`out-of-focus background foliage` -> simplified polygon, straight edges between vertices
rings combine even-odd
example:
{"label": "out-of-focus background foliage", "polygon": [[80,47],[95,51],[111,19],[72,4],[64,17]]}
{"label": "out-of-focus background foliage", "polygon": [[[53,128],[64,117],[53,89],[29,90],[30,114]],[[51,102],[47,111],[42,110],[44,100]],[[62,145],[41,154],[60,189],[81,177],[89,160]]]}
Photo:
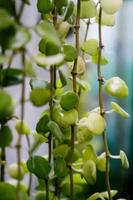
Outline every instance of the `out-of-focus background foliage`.
{"label": "out-of-focus background foliage", "polygon": [[[133,0],[125,0],[124,5],[120,12],[117,15],[116,26],[111,28],[103,28],[103,38],[104,50],[109,62],[108,66],[103,66],[103,72],[105,79],[107,79],[113,76],[119,76],[125,80],[128,84],[130,93],[129,97],[125,100],[120,100],[119,103],[122,106],[129,112],[130,116],[129,120],[124,120],[117,115],[113,114],[108,117],[108,127],[107,131],[110,150],[113,154],[119,154],[119,150],[122,149],[127,153],[129,159],[130,165],[130,170],[123,170],[120,165],[119,161],[114,161],[111,165],[111,176],[112,188],[118,189],[121,193],[121,196],[125,197],[130,200],[133,199],[132,184],[133,186],[133,147],[132,149],[133,141],[133,87]],[[98,106],[97,93],[98,95],[97,86],[98,86],[96,72],[96,66],[88,64],[88,68],[86,76],[92,88],[93,88],[86,99],[86,107],[83,109],[90,110]],[[22,19],[23,24],[30,27],[36,24],[38,17],[36,5],[36,0],[31,0],[31,5],[27,6],[23,14]],[[26,113],[25,118],[29,123],[32,129],[34,125],[38,120],[41,109],[37,109],[33,107],[30,103],[26,103]],[[37,49],[38,39],[32,31],[33,38],[31,42],[28,47],[29,51],[33,54],[37,53]],[[93,194],[93,191],[97,191],[98,187],[104,188],[104,183],[102,178],[104,174],[99,174],[97,184],[93,187],[88,188]],[[97,25],[91,25],[89,33],[87,38],[97,38]],[[8,91],[17,99],[19,99],[19,95],[20,85],[15,88],[9,88]],[[110,102],[115,100],[111,97],[104,96],[104,102],[107,109],[110,109]],[[8,158],[11,162],[15,161],[14,151],[8,152]],[[37,72],[41,78],[48,78],[47,74],[42,73],[42,69],[37,68]],[[100,145],[100,141],[94,141],[97,149],[102,152],[102,146]],[[20,63],[20,58],[16,57],[13,65],[19,67]],[[48,151],[43,147],[38,150],[44,153]],[[72,41],[71,34],[70,34],[67,41]],[[27,97],[29,88],[28,84],[29,80],[27,80]],[[85,28],[84,22],[82,28],[82,35]],[[20,109],[18,106],[16,112],[20,113]],[[18,8],[19,6],[20,0],[16,0],[18,1]],[[25,152],[23,152],[23,156],[25,157]],[[22,142],[25,143],[25,140]]]}

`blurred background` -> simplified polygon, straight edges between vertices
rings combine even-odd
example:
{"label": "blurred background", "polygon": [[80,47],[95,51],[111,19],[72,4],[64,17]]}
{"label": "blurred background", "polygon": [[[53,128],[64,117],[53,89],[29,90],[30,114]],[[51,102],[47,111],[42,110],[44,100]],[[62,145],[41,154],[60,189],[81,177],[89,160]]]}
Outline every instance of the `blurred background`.
{"label": "blurred background", "polygon": [[[104,52],[109,62],[108,66],[103,66],[102,69],[105,79],[109,79],[113,76],[118,76],[126,81],[128,85],[130,93],[128,98],[117,102],[130,114],[130,118],[126,120],[120,117],[116,114],[112,114],[107,117],[108,124],[107,135],[108,135],[109,147],[112,154],[119,154],[120,149],[126,152],[129,159],[130,169],[126,170],[122,169],[120,162],[116,160],[112,161],[111,168],[111,176],[110,174],[112,188],[118,189],[120,192],[120,196],[124,197],[131,200],[133,199],[133,193],[132,189],[133,183],[133,120],[133,55],[133,0],[124,0],[124,4],[122,9],[117,15],[115,27],[107,28],[109,27],[103,27],[102,29],[104,49]],[[84,110],[88,111],[98,106],[98,100],[97,96],[98,92],[97,87],[98,87],[96,70],[96,65],[88,63],[86,77],[92,88],[93,88],[86,99]],[[27,26],[34,26],[38,20],[39,17],[37,11],[36,4],[36,0],[31,0],[31,5],[26,7],[23,14],[22,19],[22,23]],[[25,117],[26,121],[30,124],[31,129],[35,129],[35,125],[39,118],[42,109],[33,107],[30,103],[26,103],[26,108]],[[28,46],[29,51],[34,55],[38,51],[37,47],[39,40],[36,35],[32,31],[33,38],[31,42]],[[88,188],[92,193],[101,187],[101,190],[105,189],[103,178],[103,174],[99,174],[97,184],[93,187]],[[20,98],[19,96],[20,86],[16,86],[16,88],[12,87],[7,89],[18,101]],[[88,38],[97,38],[97,24],[90,26]],[[111,109],[110,101],[118,101],[111,97],[104,95],[104,104],[106,105],[106,109]],[[48,74],[40,68],[36,68],[38,74],[41,78],[48,79]],[[10,163],[15,162],[14,150],[9,150],[7,155]],[[16,67],[21,66],[20,58],[18,55],[15,59],[12,65]],[[100,137],[99,139],[94,141],[94,143],[99,152],[99,153],[103,151],[99,141],[100,141]],[[41,146],[38,151],[43,154],[47,153],[47,146]],[[26,89],[27,93],[27,99],[29,92],[29,80],[27,80],[27,85]],[[82,23],[81,32],[85,32],[85,25],[86,24]],[[22,157],[26,159],[27,155],[23,149],[22,151]],[[19,116],[20,112],[20,108],[18,105],[16,112]],[[72,37],[69,33],[68,42],[72,42]],[[23,143],[26,148],[26,142],[24,137],[23,139]],[[11,127],[15,123],[11,122]],[[18,8],[20,2],[18,1]]]}

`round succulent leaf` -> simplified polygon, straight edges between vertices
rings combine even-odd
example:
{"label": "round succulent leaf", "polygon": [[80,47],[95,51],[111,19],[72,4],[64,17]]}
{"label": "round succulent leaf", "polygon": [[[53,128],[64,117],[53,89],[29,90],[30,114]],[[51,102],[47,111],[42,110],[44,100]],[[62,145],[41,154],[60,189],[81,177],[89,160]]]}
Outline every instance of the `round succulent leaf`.
{"label": "round succulent leaf", "polygon": [[11,117],[13,113],[14,109],[13,100],[11,96],[6,92],[4,90],[0,90],[0,121],[3,121]]}
{"label": "round succulent leaf", "polygon": [[65,56],[65,61],[70,62],[76,59],[77,55],[76,49],[72,46],[67,44],[66,43],[63,47],[63,49]]}
{"label": "round succulent leaf", "polygon": [[0,200],[16,200],[16,188],[10,184],[8,183],[3,183],[5,182],[2,183],[1,181],[0,186]]}
{"label": "round succulent leaf", "polygon": [[97,155],[92,145],[90,143],[85,150],[84,149],[82,157],[84,162],[88,161],[89,160],[93,160],[96,164],[97,162]]}
{"label": "round succulent leaf", "polygon": [[120,153],[120,157],[122,165],[124,168],[129,168],[129,164],[128,159],[124,151],[121,150]]}
{"label": "round succulent leaf", "polygon": [[78,118],[78,113],[76,109],[72,109],[68,111],[64,110],[59,106],[58,106],[54,108],[53,117],[54,121],[60,126],[66,128],[70,126],[71,125],[75,124],[77,122]]}
{"label": "round succulent leaf", "polygon": [[8,126],[1,126],[0,131],[0,147],[5,147],[10,146],[11,143],[13,138],[11,130]]}
{"label": "round succulent leaf", "polygon": [[67,157],[70,147],[66,144],[62,144],[58,146],[57,146],[53,151],[54,156],[57,157],[61,157],[65,159]]}
{"label": "round succulent leaf", "polygon": [[48,41],[48,40],[44,38],[40,40],[39,45],[39,50],[40,52],[45,54],[47,56],[55,55],[59,53],[59,47],[55,44],[50,41]]}
{"label": "round succulent leaf", "polygon": [[122,106],[120,106],[116,103],[115,102],[111,102],[112,109],[117,113],[123,117],[125,118],[129,118],[129,114],[123,109],[120,107]]}
{"label": "round succulent leaf", "polygon": [[106,171],[106,157],[105,152],[103,153],[97,157],[97,167],[99,171],[104,172]]}
{"label": "round succulent leaf", "polygon": [[[96,16],[96,5],[94,1],[92,0],[88,0],[90,1],[81,1],[80,17],[81,19],[92,18]],[[75,8],[75,10],[75,15],[77,12]]]}
{"label": "round succulent leaf", "polygon": [[77,107],[79,103],[79,98],[77,94],[75,92],[71,91],[68,91],[63,94],[62,95],[60,100],[60,104],[63,109],[66,110],[70,110]]}
{"label": "round succulent leaf", "polygon": [[16,124],[15,127],[18,133],[21,134],[29,135],[30,133],[30,129],[28,124],[25,120],[21,121],[23,120],[16,120]]}
{"label": "round succulent leaf", "polygon": [[57,27],[57,31],[60,38],[63,39],[66,37],[70,29],[71,25],[66,21],[63,21],[59,23]]}
{"label": "round succulent leaf", "polygon": [[[101,60],[101,65],[107,65],[108,63],[108,61],[105,56],[102,55]],[[92,56],[92,63],[97,64],[98,62],[98,55],[94,56]]]}
{"label": "round succulent leaf", "polygon": [[89,160],[85,162],[84,161],[83,168],[83,172],[82,173],[86,181],[91,185],[95,184],[96,180],[96,165],[94,161],[93,160]]}
{"label": "round succulent leaf", "polygon": [[86,53],[87,53],[92,56],[96,56],[98,54],[98,50],[99,46],[98,41],[95,39],[90,39],[86,41],[82,44],[81,49]]}
{"label": "round succulent leaf", "polygon": [[100,0],[101,6],[105,13],[106,12],[108,14],[113,14],[117,12],[122,6],[123,2],[123,0],[116,0],[118,1],[114,0]]}
{"label": "round succulent leaf", "polygon": [[36,126],[36,130],[38,134],[40,134],[44,135],[49,131],[48,124],[50,120],[49,115],[48,114],[44,114],[38,122]]}
{"label": "round succulent leaf", "polygon": [[119,98],[123,98],[127,97],[129,93],[128,88],[128,87],[125,82],[125,81],[118,77],[114,77],[106,81],[105,88],[106,93],[112,96]]}
{"label": "round succulent leaf", "polygon": [[54,7],[53,0],[49,0],[43,1],[45,0],[38,0],[37,3],[37,7],[39,12],[43,14],[47,14],[51,12],[52,11]]}
{"label": "round succulent leaf", "polygon": [[56,139],[60,142],[62,142],[64,138],[63,134],[62,133],[60,128],[56,122],[52,121],[51,121],[48,123],[48,127],[51,134],[52,132],[52,134],[55,138]]}
{"label": "round succulent leaf", "polygon": [[[20,165],[19,167],[18,164],[14,163],[9,165],[8,165],[7,169],[8,175],[12,178],[16,179],[17,180],[22,180],[24,177],[25,173],[22,166]],[[18,169],[19,171],[19,176],[18,173]]]}
{"label": "round succulent leaf", "polygon": [[27,167],[30,172],[34,174],[39,178],[41,179],[45,179],[49,174],[51,170],[51,167],[48,161],[49,160],[47,160],[44,158],[40,156],[34,155],[36,156],[31,157],[27,162]]}

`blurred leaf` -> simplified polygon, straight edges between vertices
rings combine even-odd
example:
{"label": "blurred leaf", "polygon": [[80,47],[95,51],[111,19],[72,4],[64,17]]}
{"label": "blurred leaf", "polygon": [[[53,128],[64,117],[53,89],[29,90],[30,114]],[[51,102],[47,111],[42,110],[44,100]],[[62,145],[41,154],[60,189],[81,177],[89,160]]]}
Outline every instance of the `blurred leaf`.
{"label": "blurred leaf", "polygon": [[[0,32],[1,31],[10,27],[14,25],[14,21],[12,17],[10,16],[9,15],[4,9],[3,9],[0,9]],[[0,4],[1,4],[1,2],[0,0]],[[0,6],[0,7],[1,8],[1,5]]]}
{"label": "blurred leaf", "polygon": [[20,49],[22,48],[30,41],[31,37],[31,36],[27,28],[18,26],[16,27],[15,36],[10,39],[8,46],[8,48],[10,48],[14,50]]}
{"label": "blurred leaf", "polygon": [[2,86],[6,87],[16,85],[22,83],[23,72],[22,69],[10,68],[6,68],[8,69],[4,69],[2,72],[3,75]]}
{"label": "blurred leaf", "polygon": [[87,53],[92,56],[96,56],[98,53],[98,49],[99,45],[97,40],[95,39],[90,39],[86,41],[82,44],[81,49],[86,53]]}
{"label": "blurred leaf", "polygon": [[45,179],[49,174],[51,169],[51,167],[48,161],[49,160],[47,160],[44,158],[40,156],[36,156],[38,155],[31,157],[27,162],[27,166],[30,172],[34,174],[39,178],[41,179]]}
{"label": "blurred leaf", "polygon": [[67,80],[64,74],[61,70],[57,71],[59,72],[59,75],[61,83],[62,84],[61,87],[63,87],[67,85]]}
{"label": "blurred leaf", "polygon": [[85,81],[81,79],[77,78],[76,79],[77,85],[85,92],[90,92],[91,88],[89,84],[90,83],[88,83]]}
{"label": "blurred leaf", "polygon": [[[109,196],[107,191],[103,192],[99,194],[104,198],[109,199]],[[111,196],[113,197],[119,192],[117,190],[111,190]]]}
{"label": "blurred leaf", "polygon": [[61,63],[62,63],[62,62],[64,59],[64,55],[62,54],[53,55],[49,56],[45,56],[45,55],[40,53],[37,55],[33,57],[35,58],[33,58],[36,63],[41,67],[44,67],[52,65],[57,65]]}
{"label": "blurred leaf", "polygon": [[0,200],[16,200],[16,188],[13,186],[7,183],[0,183]]}
{"label": "blurred leaf", "polygon": [[36,27],[36,30],[38,34],[42,37],[45,37],[48,41],[53,43],[59,47],[61,46],[61,42],[56,31],[56,30],[53,25],[47,22],[48,21],[42,21],[44,22],[40,22]]}
{"label": "blurred leaf", "polygon": [[107,171],[106,170],[106,157],[105,152],[103,153],[99,156],[97,158],[97,166],[98,170],[102,171],[103,172]]}
{"label": "blurred leaf", "polygon": [[94,161],[92,160],[86,160],[88,161],[84,162],[83,167],[83,173],[82,173],[87,182],[92,185],[96,182],[96,165]]}
{"label": "blurred leaf", "polygon": [[54,6],[53,1],[51,0],[44,0],[46,1],[42,0],[38,0],[37,3],[37,7],[39,12],[43,14],[48,14],[53,10]]}
{"label": "blurred leaf", "polygon": [[66,158],[69,150],[70,148],[67,144],[63,144],[55,148],[53,152],[55,157],[59,157]]}
{"label": "blurred leaf", "polygon": [[72,46],[70,45],[65,44],[63,47],[64,51],[65,59],[65,61],[70,62],[76,59],[77,55],[76,49]]}
{"label": "blurred leaf", "polygon": [[83,154],[83,161],[86,162],[88,160],[93,160],[96,164],[97,160],[97,156],[95,151],[92,145],[90,143],[84,151]]}
{"label": "blurred leaf", "polygon": [[43,38],[43,40],[42,38],[39,44],[39,50],[40,52],[45,54],[46,56],[50,56],[55,55],[59,53],[59,48],[56,44],[52,42],[47,39]]}
{"label": "blurred leaf", "polygon": [[124,168],[129,168],[129,164],[128,159],[124,151],[121,150],[120,153],[120,157],[122,165]]}
{"label": "blurred leaf", "polygon": [[27,61],[26,59],[25,66],[25,72],[27,76],[32,77],[36,77],[36,75],[37,77],[36,72],[33,65],[31,60],[29,58]]}
{"label": "blurred leaf", "polygon": [[0,65],[3,65],[8,63],[10,59],[11,58],[7,55],[0,55]]}
{"label": "blurred leaf", "polygon": [[[108,60],[103,56],[101,58],[101,64],[103,65],[107,65],[108,64]],[[98,56],[96,55],[97,56],[92,56],[92,63],[97,64],[98,62]]]}
{"label": "blurred leaf", "polygon": [[10,145],[12,141],[13,138],[11,130],[8,126],[2,126],[0,129],[0,147],[6,147]]}

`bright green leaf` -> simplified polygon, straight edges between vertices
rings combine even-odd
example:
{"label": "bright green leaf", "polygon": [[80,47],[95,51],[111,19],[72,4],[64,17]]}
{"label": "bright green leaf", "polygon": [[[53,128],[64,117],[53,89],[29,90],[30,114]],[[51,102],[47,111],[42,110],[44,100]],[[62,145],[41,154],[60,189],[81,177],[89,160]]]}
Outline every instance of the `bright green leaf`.
{"label": "bright green leaf", "polygon": [[129,164],[128,159],[124,151],[121,150],[120,153],[120,157],[122,165],[124,168],[129,168]]}
{"label": "bright green leaf", "polygon": [[114,112],[118,113],[120,115],[125,118],[129,118],[129,114],[116,103],[115,102],[111,102],[112,110],[113,108]]}

